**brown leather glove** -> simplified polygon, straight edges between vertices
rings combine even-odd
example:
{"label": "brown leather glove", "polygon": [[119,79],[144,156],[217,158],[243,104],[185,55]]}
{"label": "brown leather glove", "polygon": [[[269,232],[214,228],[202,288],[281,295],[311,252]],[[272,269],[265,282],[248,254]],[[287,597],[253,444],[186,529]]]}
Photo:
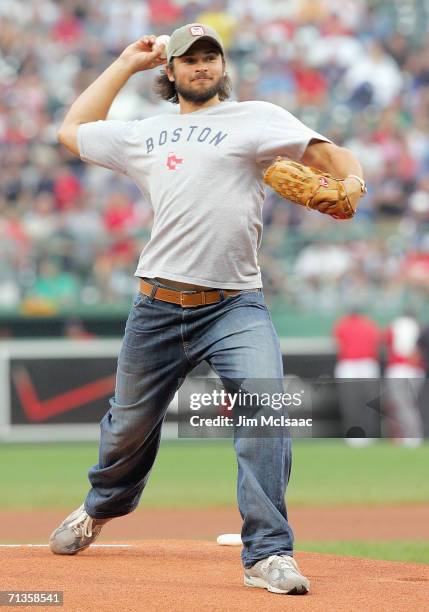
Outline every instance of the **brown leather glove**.
{"label": "brown leather glove", "polygon": [[328,174],[311,167],[292,161],[286,158],[278,157],[267,169],[264,174],[264,181],[281,196],[291,201],[331,216],[336,219],[348,219],[353,217],[356,211],[359,200],[366,192],[365,183],[359,176],[351,175],[343,179],[337,179]]}

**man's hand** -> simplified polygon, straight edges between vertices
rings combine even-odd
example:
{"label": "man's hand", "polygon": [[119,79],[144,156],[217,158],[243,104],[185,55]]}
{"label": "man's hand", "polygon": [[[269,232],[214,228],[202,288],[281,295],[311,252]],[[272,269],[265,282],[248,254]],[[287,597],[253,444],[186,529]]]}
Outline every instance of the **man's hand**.
{"label": "man's hand", "polygon": [[162,56],[164,49],[161,45],[156,45],[156,36],[152,35],[149,35],[142,38],[126,47],[119,57],[119,60],[123,62],[131,74],[165,65],[167,62],[166,58]]}

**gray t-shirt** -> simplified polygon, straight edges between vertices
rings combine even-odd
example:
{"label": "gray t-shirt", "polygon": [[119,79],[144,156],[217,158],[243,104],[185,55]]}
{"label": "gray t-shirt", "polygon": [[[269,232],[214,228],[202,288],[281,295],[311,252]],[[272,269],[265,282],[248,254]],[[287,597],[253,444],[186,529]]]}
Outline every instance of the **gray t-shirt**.
{"label": "gray t-shirt", "polygon": [[78,128],[78,143],[81,159],[128,175],[150,201],[154,210],[154,220],[150,240],[141,253],[136,273],[140,277],[161,277],[177,281],[229,289],[249,289],[263,286],[256,255],[262,239],[262,208],[265,196],[263,171],[278,154],[299,161],[311,139],[330,141],[303,124],[291,114],[282,108],[267,102],[250,101],[246,102],[224,102],[209,108],[186,114],[172,113],[134,121],[100,121],[83,124]]}

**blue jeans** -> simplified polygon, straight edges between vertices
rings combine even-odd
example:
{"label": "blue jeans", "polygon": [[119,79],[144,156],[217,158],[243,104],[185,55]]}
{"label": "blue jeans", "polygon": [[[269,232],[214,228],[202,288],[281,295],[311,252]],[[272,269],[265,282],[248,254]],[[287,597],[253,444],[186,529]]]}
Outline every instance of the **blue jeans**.
{"label": "blue jeans", "polygon": [[[118,361],[115,396],[110,401],[110,409],[100,423],[101,433],[98,464],[89,470],[89,479],[92,486],[85,501],[86,512],[94,518],[111,518],[128,514],[136,508],[154,463],[160,443],[161,428],[167,409],[183,379],[197,365],[205,359],[223,381],[242,379],[276,379],[277,391],[283,392],[283,369],[280,347],[262,292],[249,290],[225,298],[216,304],[187,308],[154,299],[139,293],[129,315]],[[284,497],[290,473],[291,461],[291,441],[287,430],[279,436],[254,438],[234,436],[234,444],[238,466],[237,494],[239,510],[243,520],[242,537],[243,543],[242,560],[245,567],[250,567],[259,560],[274,554],[293,554],[293,534],[288,522]]]}

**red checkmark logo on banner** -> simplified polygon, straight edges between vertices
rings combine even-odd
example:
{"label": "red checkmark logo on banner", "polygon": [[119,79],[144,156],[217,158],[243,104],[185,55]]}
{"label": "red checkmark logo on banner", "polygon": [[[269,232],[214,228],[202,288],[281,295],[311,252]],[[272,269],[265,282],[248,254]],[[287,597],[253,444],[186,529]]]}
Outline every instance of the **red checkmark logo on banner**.
{"label": "red checkmark logo on banner", "polygon": [[22,406],[24,412],[30,421],[38,422],[46,420],[59,414],[73,410],[73,409],[111,394],[115,388],[116,375],[110,375],[57,395],[45,400],[39,400],[36,390],[26,369],[21,366],[12,368],[12,378],[16,388],[17,394]]}

